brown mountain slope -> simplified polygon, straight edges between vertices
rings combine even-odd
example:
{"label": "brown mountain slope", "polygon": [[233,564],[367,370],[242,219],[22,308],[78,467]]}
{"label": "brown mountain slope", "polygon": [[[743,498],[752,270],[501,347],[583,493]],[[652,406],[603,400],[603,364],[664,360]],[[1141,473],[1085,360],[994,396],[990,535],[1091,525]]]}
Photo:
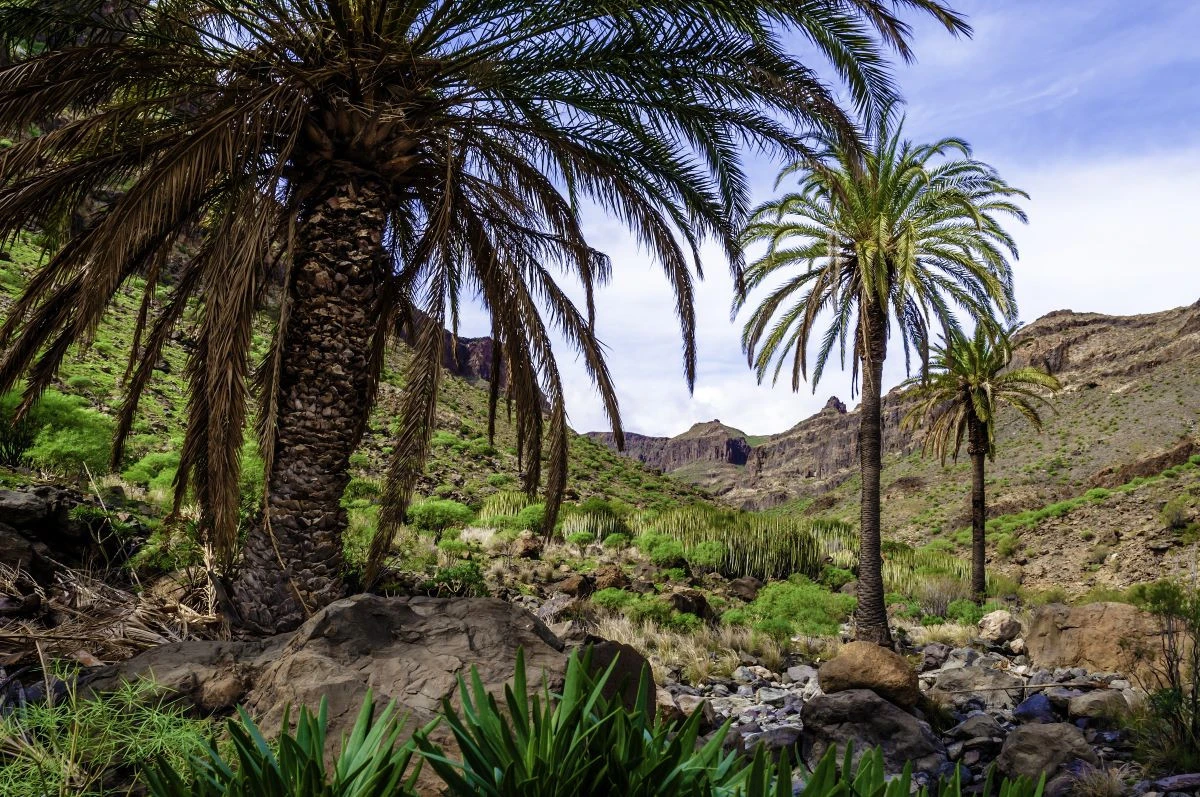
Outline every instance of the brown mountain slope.
{"label": "brown mountain slope", "polygon": [[[1000,456],[990,470],[994,502],[1003,511],[1041,506],[1085,490],[1101,471],[1134,461],[1200,432],[1200,307],[1199,303],[1165,312],[1125,317],[1057,310],[1028,325],[1020,335],[1019,362],[1045,366],[1066,384],[1043,435],[1038,435],[1013,414],[1003,416],[999,425]],[[812,505],[852,516],[856,479],[858,411],[844,412],[829,408],[750,449],[744,466],[720,456],[721,435],[737,431],[714,427],[707,446],[696,446],[698,426],[676,438],[640,438],[632,452],[639,460],[710,489],[734,505],[795,511]],[[964,509],[965,462],[945,469],[920,457],[921,435],[900,429],[907,397],[897,388],[884,400],[885,485],[895,484],[885,505],[885,519],[898,533],[911,537],[959,522]]]}

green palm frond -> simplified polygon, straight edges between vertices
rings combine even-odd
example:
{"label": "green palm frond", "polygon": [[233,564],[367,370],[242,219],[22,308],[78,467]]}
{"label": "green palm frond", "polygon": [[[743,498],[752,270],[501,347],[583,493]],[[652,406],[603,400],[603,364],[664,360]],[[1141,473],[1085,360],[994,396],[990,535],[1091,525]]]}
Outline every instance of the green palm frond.
{"label": "green palm frond", "polygon": [[[753,209],[741,236],[745,247],[766,245],[766,252],[748,266],[742,291],[734,301],[734,314],[742,310],[756,288],[772,286],[751,312],[743,330],[742,345],[761,382],[770,372],[775,381],[789,364],[794,391],[810,374],[810,349],[815,343],[816,357],[810,380],[815,388],[831,355],[839,354],[844,366],[848,348],[858,363],[866,353],[859,335],[864,309],[872,308],[892,319],[891,332],[900,336],[906,356],[915,351],[925,368],[933,330],[949,335],[958,329],[957,311],[974,318],[1016,317],[1010,261],[1016,254],[1015,242],[1000,224],[1000,218],[1026,219],[1016,201],[1028,195],[1004,182],[991,167],[972,158],[967,142],[952,138],[918,146],[903,138],[903,120],[890,103],[871,122],[872,137],[865,152],[859,152],[826,135],[820,136],[815,162],[801,161],[781,171],[780,183],[798,177],[799,189]],[[816,330],[823,319],[831,319],[823,335]]]}
{"label": "green palm frond", "polygon": [[[136,276],[146,281],[116,457],[165,340],[199,300],[199,340],[191,355],[189,417],[177,495],[192,487],[202,503],[210,540],[229,558],[237,541],[235,502],[242,432],[255,397],[269,480],[289,324],[302,324],[285,292],[276,342],[264,363],[250,361],[251,326],[274,271],[294,286],[298,232],[330,195],[331,185],[352,178],[384,194],[389,267],[381,274],[370,391],[391,332],[419,315],[455,328],[461,302],[477,295],[489,315],[516,416],[526,489],[548,486],[548,527],[566,478],[567,415],[552,337],[578,351],[621,441],[618,400],[594,326],[594,292],[611,277],[612,266],[583,233],[583,212],[594,207],[620,220],[661,266],[675,295],[687,382],[695,379],[693,286],[704,242],[716,241],[741,280],[741,228],[766,217],[749,209],[744,149],[793,160],[865,157],[855,126],[815,68],[785,51],[781,36],[789,31],[810,41],[862,110],[890,107],[895,95],[885,51],[911,56],[905,12],[931,16],[955,35],[970,30],[939,0],[786,2],[782,0],[234,0],[122,0],[110,15],[70,0],[0,0],[0,128],[16,142],[0,156],[0,239],[33,226],[62,238],[0,328],[0,393],[25,378],[30,403],[49,385],[71,346],[87,342],[116,296]],[[429,334],[411,362],[386,493],[389,502],[371,560],[375,569],[427,455],[440,352]],[[976,203],[985,221],[1006,197],[952,173],[938,181]],[[881,287],[872,271],[848,271],[823,284],[816,301]],[[172,281],[161,265],[185,232],[200,234],[200,254]],[[950,267],[963,235],[939,207],[924,213],[948,230],[939,259]],[[81,203],[120,188],[85,230],[66,224]],[[798,202],[822,206],[821,187],[814,184]],[[827,188],[854,199],[855,187],[844,179]],[[560,282],[582,285],[578,303]]]}
{"label": "green palm frond", "polygon": [[1043,424],[1039,410],[1050,405],[1047,396],[1061,389],[1060,380],[1045,371],[1033,367],[1009,368],[1013,355],[1012,338],[1020,327],[1015,324],[999,331],[980,323],[971,337],[957,331],[944,340],[942,346],[934,348],[929,374],[907,381],[906,386],[913,388],[916,402],[906,414],[903,423],[906,428],[926,427],[925,448],[936,453],[943,463],[949,458],[957,458],[974,422],[983,430],[987,457],[994,459],[996,418],[1000,407],[1006,405],[1014,408],[1039,432]]}

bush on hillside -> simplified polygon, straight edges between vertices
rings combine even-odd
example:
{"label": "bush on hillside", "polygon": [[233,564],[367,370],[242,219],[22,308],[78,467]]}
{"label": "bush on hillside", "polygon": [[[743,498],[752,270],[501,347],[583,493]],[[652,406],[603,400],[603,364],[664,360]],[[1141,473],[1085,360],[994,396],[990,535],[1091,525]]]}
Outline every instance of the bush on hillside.
{"label": "bush on hillside", "polygon": [[20,392],[12,391],[0,398],[0,462],[12,467],[28,463],[36,467],[72,476],[81,474],[86,467],[94,475],[107,473],[114,427],[110,418],[88,407],[83,398],[47,390],[21,422],[13,426],[12,420],[21,401]]}
{"label": "bush on hillside", "polygon": [[719,569],[726,555],[726,548],[721,542],[709,541],[698,544],[685,552],[685,557],[688,563],[692,568],[706,572],[712,572]]}
{"label": "bush on hillside", "polygon": [[517,528],[522,530],[541,531],[545,516],[545,505],[541,503],[537,503],[525,507],[518,512],[516,516],[516,524]]}
{"label": "bush on hillside", "polygon": [[1186,529],[1190,522],[1190,508],[1184,496],[1178,496],[1166,502],[1161,511],[1160,515],[1165,528],[1175,531]]}
{"label": "bush on hillside", "polygon": [[753,602],[743,609],[729,610],[722,615],[723,621],[730,624],[748,625],[761,632],[782,640],[796,635],[809,636],[834,636],[856,607],[856,599],[852,596],[832,592],[800,575],[795,575],[787,581],[771,583],[763,588]]}
{"label": "bush on hillside", "polygon": [[1140,668],[1144,674],[1141,685],[1149,694],[1145,707],[1134,723],[1134,734],[1141,760],[1149,765],[1152,771],[1164,773],[1193,772],[1200,768],[1200,680],[1195,675],[1200,672],[1200,646],[1191,641],[1200,638],[1200,590],[1165,580],[1130,590],[1131,597],[1157,618],[1163,631],[1160,641],[1149,643],[1142,639],[1121,640],[1135,661],[1153,662],[1154,666]]}
{"label": "bush on hillside", "polygon": [[470,508],[456,501],[441,499],[430,499],[413,504],[408,511],[409,523],[420,531],[432,534],[439,540],[446,530],[465,526],[473,520],[474,514]]}
{"label": "bush on hillside", "polygon": [[635,546],[655,565],[666,568],[677,567],[685,564],[684,548],[681,543],[666,535],[651,531],[640,534],[634,541]]}

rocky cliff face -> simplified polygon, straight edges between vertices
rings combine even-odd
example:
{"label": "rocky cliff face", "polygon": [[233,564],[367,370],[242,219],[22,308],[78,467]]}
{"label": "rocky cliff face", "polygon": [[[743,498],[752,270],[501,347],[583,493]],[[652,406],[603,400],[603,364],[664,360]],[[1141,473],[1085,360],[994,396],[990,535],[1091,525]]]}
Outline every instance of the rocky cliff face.
{"label": "rocky cliff face", "polygon": [[[653,437],[631,433],[625,435],[625,454],[649,466],[665,472],[671,472],[695,463],[717,463],[738,466],[745,465],[752,450],[743,432],[714,421],[694,424],[687,432],[673,438]],[[594,440],[615,449],[613,434],[606,432],[592,432],[587,435]]]}
{"label": "rocky cliff face", "polygon": [[[1003,415],[997,429],[1003,454],[989,472],[1009,485],[995,494],[1002,510],[1052,501],[1094,482],[1099,473],[1177,446],[1181,438],[1200,436],[1200,307],[1200,303],[1159,313],[1122,317],[1062,310],[1051,313],[1026,326],[1019,335],[1015,364],[1040,366],[1057,375],[1066,387],[1047,417],[1046,434],[1040,436],[1014,415]],[[836,492],[838,501],[850,501],[851,486],[842,487],[856,474],[858,415],[835,398],[819,413],[747,450],[743,467],[698,467],[712,462],[738,465],[745,436],[716,422],[698,425],[676,438],[638,437],[627,446],[627,453],[645,463],[699,483],[738,506],[761,508]],[[884,445],[890,469],[885,470],[885,483],[903,478],[905,485],[937,485],[950,479],[936,464],[918,460],[923,433],[902,431],[900,422],[908,407],[908,397],[897,388],[884,397]],[[905,502],[892,501],[894,512],[911,509]],[[611,446],[611,438],[593,436]]]}

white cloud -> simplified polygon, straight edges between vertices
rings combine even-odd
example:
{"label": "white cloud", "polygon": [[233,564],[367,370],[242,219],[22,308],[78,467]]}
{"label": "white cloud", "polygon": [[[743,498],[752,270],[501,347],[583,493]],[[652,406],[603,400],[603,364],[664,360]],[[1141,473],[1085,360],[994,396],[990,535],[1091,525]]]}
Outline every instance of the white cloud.
{"label": "white cloud", "polygon": [[[1023,255],[1015,268],[1019,305],[1026,322],[1057,308],[1120,314],[1152,312],[1200,300],[1200,264],[1186,244],[1196,225],[1191,201],[1200,182],[1200,149],[1169,154],[1092,162],[1065,163],[1053,169],[1011,172],[1010,179],[1031,192],[1030,226],[1014,230]],[[661,273],[618,226],[600,217],[588,224],[593,243],[613,256],[614,281],[598,295],[598,332],[609,349],[609,360],[620,395],[625,429],[648,434],[677,435],[696,422],[717,419],[753,434],[779,432],[819,410],[831,394],[849,402],[849,374],[831,368],[813,396],[810,385],[793,395],[784,379],[778,387],[758,386],[740,351],[740,326],[728,321],[732,282],[718,255],[706,257],[707,279],[696,287],[699,363],[695,394],[689,396],[682,371],[680,339],[671,290]],[[560,348],[572,425],[580,431],[606,428],[602,409],[581,365]],[[899,351],[890,353],[887,376],[889,387],[904,377]]]}

